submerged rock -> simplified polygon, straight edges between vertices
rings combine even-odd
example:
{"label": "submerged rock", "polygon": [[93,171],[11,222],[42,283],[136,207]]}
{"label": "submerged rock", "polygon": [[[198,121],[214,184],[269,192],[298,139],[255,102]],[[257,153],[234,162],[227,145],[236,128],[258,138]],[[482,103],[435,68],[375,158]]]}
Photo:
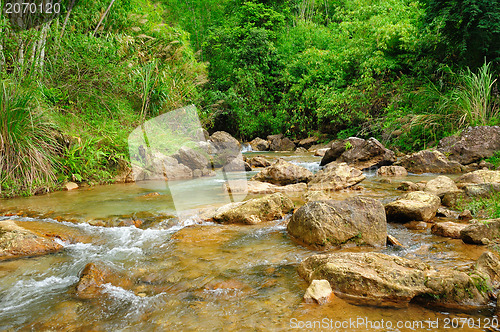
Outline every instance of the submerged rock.
{"label": "submerged rock", "polygon": [[307,282],[316,279],[327,279],[335,293],[340,296],[357,304],[366,304],[380,306],[405,307],[412,301],[420,300],[422,304],[445,308],[466,309],[485,306],[489,300],[487,294],[476,286],[476,281],[466,273],[445,268],[437,269],[419,261],[390,256],[379,253],[353,253],[342,252],[332,254],[314,255],[306,259],[300,264],[298,272]]}
{"label": "submerged rock", "polygon": [[381,166],[377,171],[377,175],[379,176],[394,177],[403,177],[407,176],[408,172],[407,171],[404,167],[400,166]]}
{"label": "submerged rock", "polygon": [[367,140],[353,137],[345,140],[333,142],[330,150],[326,152],[320,164],[322,166],[334,161],[341,162],[345,162],[349,165],[361,169],[365,169],[390,165],[396,161],[396,158],[394,152],[386,148],[377,140],[373,137]]}
{"label": "submerged rock", "polygon": [[500,218],[498,219],[492,219],[481,222],[477,222],[468,226],[460,231],[460,236],[464,243],[476,244],[487,244],[491,242],[491,241],[500,237]]}
{"label": "submerged rock", "polygon": [[280,193],[274,193],[276,194],[269,195],[256,199],[251,199],[247,201],[238,203],[230,203],[227,208],[217,212],[213,218],[214,221],[221,223],[257,224],[262,222],[274,220],[282,218],[287,214],[293,210],[294,206],[293,202],[287,197]]}
{"label": "submerged rock", "polygon": [[325,250],[347,243],[355,243],[360,245],[383,246],[386,244],[387,234],[387,227],[386,218],[383,205],[377,200],[370,198],[355,197],[342,201],[317,201],[308,203],[298,209],[293,215],[288,224],[287,229],[288,233],[299,242],[316,249]]}
{"label": "submerged rock", "polygon": [[496,126],[479,126],[477,127],[470,127],[465,130],[458,136],[452,136],[441,139],[438,145],[438,150],[447,155],[450,160],[458,162],[465,165],[480,161],[482,159],[493,156],[495,152],[500,151],[500,127]]}
{"label": "submerged rock", "polygon": [[323,190],[339,190],[351,187],[367,178],[360,170],[352,167],[344,163],[330,163],[323,169],[316,173],[308,184],[308,188],[312,191]]}
{"label": "submerged rock", "polygon": [[291,163],[284,160],[280,158],[271,165],[272,166],[267,167],[253,177],[252,180],[267,182],[278,185],[282,185],[293,184],[303,182],[307,182],[313,177],[313,173],[305,168]]}
{"label": "submerged rock", "polygon": [[323,279],[321,280],[313,280],[307,289],[304,295],[304,301],[307,303],[317,303],[322,305],[328,303],[332,297],[333,293],[332,289],[328,280]]}
{"label": "submerged rock", "polygon": [[416,192],[411,192],[400,197],[395,201],[385,205],[385,209],[387,216],[387,220],[391,222],[425,221],[432,219],[436,214],[441,202],[439,198],[433,194],[421,191],[414,191]]}
{"label": "submerged rock", "polygon": [[132,281],[121,273],[119,270],[103,263],[104,262],[93,262],[86,265],[80,274],[80,279],[77,284],[75,290],[76,296],[81,299],[91,299],[101,297],[106,295],[106,290],[104,287],[105,284],[110,284],[113,286],[128,289],[133,285]]}
{"label": "submerged rock", "polygon": [[54,239],[25,228],[19,225],[14,220],[4,220],[0,222],[0,261],[24,257],[38,256],[56,252],[63,248],[62,244],[57,243]]}
{"label": "submerged rock", "polygon": [[424,173],[462,173],[462,166],[457,162],[448,160],[445,155],[438,151],[423,150],[404,157],[395,164],[406,168],[410,172],[419,174]]}

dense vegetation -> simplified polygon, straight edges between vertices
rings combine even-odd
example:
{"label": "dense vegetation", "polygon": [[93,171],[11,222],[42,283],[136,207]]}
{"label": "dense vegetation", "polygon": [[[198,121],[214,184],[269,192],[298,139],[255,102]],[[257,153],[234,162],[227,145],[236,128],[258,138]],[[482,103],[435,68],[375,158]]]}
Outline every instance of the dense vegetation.
{"label": "dense vegetation", "polygon": [[354,135],[375,136],[395,149],[409,151],[431,146],[444,136],[455,133],[467,125],[499,124],[498,79],[500,58],[500,4],[498,0],[290,0],[286,1],[270,0],[121,0],[64,0],[61,16],[36,18],[31,25],[21,28],[11,24],[9,16],[3,15],[0,21],[0,195],[31,194],[56,187],[68,180],[91,183],[110,182],[127,158],[127,135],[143,120],[194,102],[204,123],[210,131],[225,130],[244,140],[280,132],[294,139],[315,135],[325,140]]}

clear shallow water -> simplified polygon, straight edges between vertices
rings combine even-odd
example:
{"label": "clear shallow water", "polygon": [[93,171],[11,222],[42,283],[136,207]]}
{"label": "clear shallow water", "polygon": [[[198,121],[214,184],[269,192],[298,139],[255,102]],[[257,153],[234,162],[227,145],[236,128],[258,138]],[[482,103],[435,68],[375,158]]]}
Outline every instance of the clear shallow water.
{"label": "clear shallow water", "polygon": [[[286,232],[286,219],[253,226],[202,224],[195,218],[176,219],[165,217],[163,221],[147,229],[140,229],[133,226],[109,228],[55,221],[51,219],[16,217],[2,217],[16,219],[28,228],[43,229],[70,234],[76,243],[64,243],[64,250],[56,254],[39,257],[0,262],[0,329],[41,330],[147,331],[278,330],[285,331],[309,321],[321,321],[326,318],[335,321],[367,317],[370,321],[390,320],[396,326],[397,321],[440,321],[440,330],[444,330],[444,318],[469,318],[480,319],[493,317],[492,310],[469,314],[447,313],[430,310],[412,304],[406,309],[384,309],[350,304],[338,298],[326,306],[304,304],[301,299],[308,285],[297,275],[297,267],[301,260],[316,252],[302,247],[291,241]],[[151,191],[132,185],[113,185],[80,190],[73,192],[60,192],[44,196],[0,202],[2,208],[14,208],[81,216],[81,218],[100,218],[144,211],[169,214],[174,210],[169,204],[168,195],[146,198],[140,197]],[[378,251],[409,258],[417,258],[434,265],[465,268],[483,252],[483,248],[464,244],[460,241],[433,236],[428,230],[409,230],[404,226],[391,224],[388,231],[404,244],[405,248],[383,248]],[[109,296],[93,300],[79,300],[74,295],[74,287],[85,264],[96,261],[102,261],[114,266],[135,282],[129,290],[107,284],[104,291]],[[364,195],[388,200],[401,194],[394,190],[401,179],[387,183],[374,176],[369,176],[362,184],[365,189],[360,191],[343,191],[336,194],[336,200],[355,195]],[[285,158],[301,162],[318,162],[319,158],[279,154]],[[345,251],[361,251],[376,250],[370,248],[352,248]],[[414,182],[433,177],[411,176]],[[411,331],[411,329],[385,329],[379,331]],[[361,331],[368,329],[330,329]]]}

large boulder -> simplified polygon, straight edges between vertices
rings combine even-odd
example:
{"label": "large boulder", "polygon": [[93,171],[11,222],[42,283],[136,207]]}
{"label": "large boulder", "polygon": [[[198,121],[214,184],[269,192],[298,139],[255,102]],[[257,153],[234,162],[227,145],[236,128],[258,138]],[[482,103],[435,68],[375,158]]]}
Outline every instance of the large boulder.
{"label": "large boulder", "polygon": [[365,169],[390,165],[396,161],[396,157],[393,151],[386,148],[377,140],[373,137],[367,140],[353,137],[342,141],[333,142],[330,150],[324,156],[320,164],[322,166],[334,161],[341,162],[345,162],[351,166],[361,169]]}
{"label": "large boulder", "polygon": [[293,202],[287,197],[280,193],[276,193],[256,199],[251,199],[241,203],[232,204],[229,208],[222,208],[222,211],[218,211],[213,218],[214,221],[221,223],[257,224],[262,222],[274,220],[282,218],[287,214],[293,210],[294,206]]}
{"label": "large boulder", "polygon": [[444,173],[453,174],[462,172],[462,166],[457,162],[448,160],[445,155],[438,151],[423,150],[404,157],[395,164],[406,168],[410,172],[419,174],[424,173]]}
{"label": "large boulder", "polygon": [[178,151],[175,157],[178,161],[184,165],[188,166],[192,170],[199,169],[201,170],[209,166],[209,161],[206,156],[199,152],[187,147],[181,147]]}
{"label": "large boulder", "polygon": [[241,152],[241,144],[232,136],[226,132],[222,131],[217,131],[211,135],[209,140],[216,149],[219,152],[228,150],[232,152]]}
{"label": "large boulder", "polygon": [[304,260],[300,265],[298,271],[301,277],[310,282],[316,279],[324,279],[328,280],[335,294],[357,304],[366,304],[380,306],[405,307],[413,300],[426,305],[435,306],[443,308],[466,309],[483,307],[490,301],[485,291],[479,288],[475,279],[467,273],[445,268],[437,269],[419,261],[372,252],[368,253],[360,253],[338,252],[340,253],[314,255]]}
{"label": "large boulder", "polygon": [[453,180],[446,176],[439,176],[427,182],[425,186],[424,191],[431,193],[437,196],[442,197],[445,193],[449,192],[453,192],[458,190],[458,188]]}
{"label": "large boulder", "polygon": [[470,127],[465,130],[458,136],[452,136],[444,138],[439,142],[437,149],[441,152],[447,155],[450,160],[458,162],[465,165],[480,161],[481,159],[493,156],[495,152],[500,151],[500,127],[496,126],[480,126],[476,127]]}
{"label": "large boulder", "polygon": [[470,183],[480,184],[487,183],[500,183],[500,171],[484,170],[478,170],[476,171],[472,172],[462,175],[455,181],[459,184]]}
{"label": "large boulder", "polygon": [[24,257],[38,256],[56,252],[63,248],[62,244],[57,243],[54,239],[25,228],[19,225],[16,221],[10,220],[2,220],[0,223],[0,261],[5,260]]}
{"label": "large boulder", "polygon": [[274,151],[291,151],[295,150],[295,145],[289,138],[285,138],[283,134],[278,134],[276,135],[271,135],[267,136],[267,139],[269,143],[269,150]]}
{"label": "large boulder", "polygon": [[342,201],[316,201],[307,203],[295,212],[289,222],[287,228],[289,234],[299,242],[316,249],[325,250],[347,243],[353,243],[361,245],[382,246],[386,245],[387,233],[387,226],[385,213],[383,205],[377,200],[370,198],[355,197]]}
{"label": "large boulder", "polygon": [[265,151],[269,150],[269,142],[258,137],[256,138],[250,142],[249,143],[252,148],[253,151]]}
{"label": "large boulder", "polygon": [[441,202],[438,196],[433,194],[421,191],[416,191],[405,194],[394,201],[385,205],[385,209],[387,216],[387,220],[391,222],[427,221],[433,218],[436,214]]}
{"label": "large boulder", "polygon": [[339,190],[351,187],[367,178],[360,170],[352,167],[344,163],[329,163],[326,167],[315,174],[307,185],[310,191],[323,190]]}
{"label": "large boulder", "polygon": [[132,281],[116,268],[99,261],[88,263],[80,273],[80,278],[76,286],[75,292],[77,297],[81,299],[88,299],[99,298],[106,295],[106,285],[109,285],[126,289],[131,288],[133,284]]}
{"label": "large boulder", "polygon": [[500,218],[498,219],[493,219],[487,220],[483,222],[478,222],[471,224],[465,228],[461,230],[460,235],[463,242],[471,244],[487,244],[491,242],[491,241],[500,237]]}
{"label": "large boulder", "polygon": [[274,184],[280,185],[295,184],[293,183],[307,182],[313,177],[313,173],[305,168],[291,163],[284,160],[280,158],[271,165],[272,166],[267,167],[253,177],[252,180],[267,182]]}
{"label": "large boulder", "polygon": [[191,179],[193,176],[192,170],[185,165],[179,163],[177,159],[160,153],[153,153],[150,161],[144,168],[136,164],[132,164],[132,172],[134,181],[163,180],[174,180]]}
{"label": "large boulder", "polygon": [[407,171],[404,167],[400,166],[381,166],[377,171],[377,175],[379,176],[392,177],[403,177],[407,176],[408,172]]}

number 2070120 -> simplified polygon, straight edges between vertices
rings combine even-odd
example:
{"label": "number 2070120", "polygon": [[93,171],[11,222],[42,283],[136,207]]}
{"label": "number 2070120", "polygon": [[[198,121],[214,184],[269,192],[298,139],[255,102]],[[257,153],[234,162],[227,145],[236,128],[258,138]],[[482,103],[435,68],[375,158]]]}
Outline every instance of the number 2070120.
{"label": "number 2070120", "polygon": [[42,2],[38,4],[31,2],[16,2],[14,3],[6,3],[4,7],[4,12],[7,14],[59,14],[61,10],[61,4],[56,2],[57,3],[48,2],[44,3]]}

